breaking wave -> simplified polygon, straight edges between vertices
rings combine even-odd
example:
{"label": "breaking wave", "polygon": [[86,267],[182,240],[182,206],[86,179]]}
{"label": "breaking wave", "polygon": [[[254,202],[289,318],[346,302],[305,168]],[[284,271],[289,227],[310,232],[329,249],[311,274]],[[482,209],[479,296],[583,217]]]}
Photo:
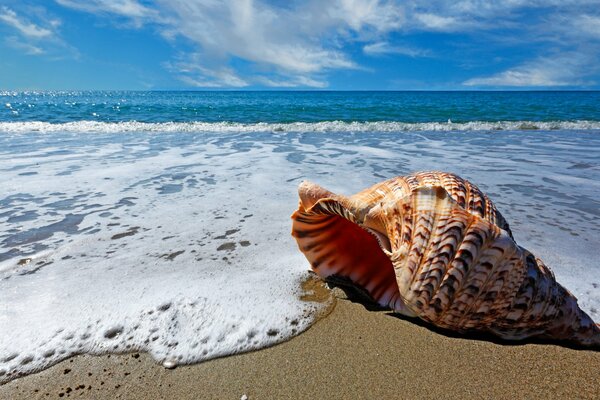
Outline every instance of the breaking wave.
{"label": "breaking wave", "polygon": [[101,133],[136,132],[249,132],[394,132],[417,131],[506,131],[539,130],[600,130],[600,121],[581,120],[579,121],[502,121],[492,122],[482,121],[460,122],[426,122],[412,123],[392,121],[364,122],[325,121],[319,122],[265,123],[204,122],[171,122],[151,123],[134,121],[116,122],[82,121],[62,123],[52,123],[39,121],[17,122],[0,122],[0,132],[4,133],[51,132],[78,132]]}

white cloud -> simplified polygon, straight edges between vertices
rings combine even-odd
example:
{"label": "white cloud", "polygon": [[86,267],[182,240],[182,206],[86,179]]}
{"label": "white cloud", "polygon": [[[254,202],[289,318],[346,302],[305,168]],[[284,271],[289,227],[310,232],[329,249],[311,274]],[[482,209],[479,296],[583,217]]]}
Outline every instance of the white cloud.
{"label": "white cloud", "polygon": [[319,80],[304,76],[298,76],[292,77],[288,79],[280,79],[276,80],[263,76],[259,76],[254,79],[254,83],[260,84],[271,87],[294,88],[301,87],[325,88],[329,85],[325,81]]}
{"label": "white cloud", "polygon": [[181,81],[192,86],[199,87],[245,87],[250,84],[244,79],[238,76],[233,69],[225,66],[213,66],[213,68],[205,68],[199,61],[200,55],[195,53],[188,56],[186,60],[172,63],[166,63],[165,67],[177,75]]}
{"label": "white cloud", "polygon": [[[506,48],[510,45],[532,48],[531,42],[551,46],[554,57],[533,53],[530,59],[499,74],[467,80],[464,85],[549,86],[569,85],[587,74],[585,66],[600,64],[600,55],[583,57],[590,48],[586,42],[600,39],[600,0],[517,0],[495,1],[469,0],[311,0],[286,2],[261,0],[55,0],[61,5],[103,17],[119,16],[118,21],[130,21],[136,28],[150,23],[158,33],[176,47],[190,49],[180,62],[170,63],[170,70],[190,84],[211,86],[218,85],[238,87],[255,84],[288,87],[300,86],[325,87],[327,74],[337,70],[360,68],[348,49],[358,44],[366,55],[398,54],[414,57],[428,56],[429,52],[392,40],[412,33],[433,32],[439,34],[458,33],[478,38],[474,41],[448,42],[446,56],[462,57],[468,45],[473,58],[477,53],[497,45]],[[574,56],[583,63],[571,72],[565,72],[555,65],[568,63],[563,54]],[[486,49],[481,48],[484,36]],[[195,66],[195,70],[189,71],[189,65]]]}
{"label": "white cloud", "polygon": [[[109,13],[129,18],[138,25],[145,23],[155,24],[164,38],[175,43],[178,38],[184,38],[195,47],[193,59],[201,79],[182,70],[187,82],[211,85],[220,82],[229,86],[240,86],[248,81],[261,81],[257,77],[269,74],[271,78],[265,84],[274,86],[279,82],[283,85],[322,87],[327,83],[313,76],[331,70],[359,68],[357,64],[341,49],[346,41],[358,40],[363,35],[381,35],[401,27],[403,19],[402,8],[392,1],[370,0],[338,0],[324,4],[318,0],[286,4],[280,7],[260,0],[159,0],[144,5],[134,0],[95,0],[88,2],[80,2],[73,0],[56,0],[60,5],[99,15]],[[228,80],[215,77],[219,71],[232,70],[231,61],[237,59],[252,64],[260,72],[248,77]],[[170,68],[175,74],[174,68],[182,63],[173,63]],[[214,76],[210,76],[208,70],[215,70]]]}
{"label": "white cloud", "polygon": [[54,0],[59,4],[66,7],[92,13],[107,13],[114,14],[135,19],[142,19],[150,17],[156,17],[157,15],[156,11],[141,4],[135,0],[89,0],[85,1],[75,0]]}
{"label": "white cloud", "polygon": [[319,39],[319,27],[313,27],[314,37],[310,37],[299,31],[295,20],[296,10],[276,9],[251,0],[206,1],[170,0],[165,6],[171,13],[172,19],[178,21],[177,26],[170,26],[171,30],[195,43],[204,54],[212,58],[217,57],[223,58],[234,57],[256,63],[263,67],[270,67],[277,71],[303,74],[319,72],[325,69],[354,68],[355,64],[337,49],[322,46]]}
{"label": "white cloud", "polygon": [[40,55],[46,52],[40,47],[36,46],[32,44],[21,41],[18,37],[14,36],[8,36],[5,40],[6,44],[11,47],[22,51],[26,54],[31,55]]}
{"label": "white cloud", "polygon": [[35,56],[44,55],[55,59],[64,57],[65,53],[72,57],[77,58],[78,54],[77,50],[65,42],[61,37],[59,30],[62,24],[61,20],[48,14],[45,8],[41,7],[21,7],[17,11],[5,6],[0,6],[0,24],[6,24],[12,32],[8,34],[4,35],[4,43],[8,46],[18,50],[26,54]]}
{"label": "white cloud", "polygon": [[427,50],[415,48],[404,46],[392,45],[388,42],[378,42],[370,44],[363,46],[363,52],[368,55],[376,56],[388,54],[398,54],[405,55],[411,57],[426,57],[430,55],[430,52]]}
{"label": "white cloud", "polygon": [[598,72],[598,67],[590,67],[595,60],[591,56],[573,52],[564,54],[557,54],[552,57],[541,57],[533,61],[527,62],[521,65],[487,77],[473,78],[462,83],[467,86],[493,86],[500,87],[504,86],[513,87],[544,87],[577,86],[586,86],[596,84],[592,81],[586,80],[586,77]]}
{"label": "white cloud", "polygon": [[330,3],[330,7],[326,8],[325,13],[334,19],[338,18],[352,30],[359,32],[367,27],[380,32],[386,32],[396,30],[402,27],[404,23],[404,9],[396,3],[392,1],[383,2],[378,0],[339,0]]}
{"label": "white cloud", "polygon": [[442,16],[431,13],[417,13],[413,16],[427,29],[432,30],[439,30],[444,31],[457,29],[458,27],[457,19],[453,17],[449,16]]}
{"label": "white cloud", "polygon": [[587,15],[583,14],[572,20],[571,28],[570,33],[580,33],[584,35],[589,36],[594,39],[600,39],[600,16],[596,15]]}
{"label": "white cloud", "polygon": [[39,26],[29,21],[22,17],[19,17],[13,10],[4,6],[0,8],[0,21],[1,21],[17,30],[21,34],[29,38],[35,39],[50,38],[53,34],[52,30]]}

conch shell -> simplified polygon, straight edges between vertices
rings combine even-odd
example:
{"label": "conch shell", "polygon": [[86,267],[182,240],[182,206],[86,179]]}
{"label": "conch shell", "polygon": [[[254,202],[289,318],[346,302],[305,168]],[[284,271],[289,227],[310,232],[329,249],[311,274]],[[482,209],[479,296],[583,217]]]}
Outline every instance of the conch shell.
{"label": "conch shell", "polygon": [[490,200],[474,185],[453,174],[438,172],[420,172],[412,175],[390,179],[349,197],[334,194],[310,182],[304,182],[299,186],[300,207],[292,216],[293,221],[292,234],[315,272],[323,278],[334,282],[349,281],[364,291],[379,304],[407,316],[418,317],[436,326],[459,332],[480,331],[489,332],[505,339],[521,339],[534,336],[564,340],[586,346],[600,346],[600,329],[578,305],[575,297],[556,281],[550,269],[538,258],[515,243],[507,223]]}

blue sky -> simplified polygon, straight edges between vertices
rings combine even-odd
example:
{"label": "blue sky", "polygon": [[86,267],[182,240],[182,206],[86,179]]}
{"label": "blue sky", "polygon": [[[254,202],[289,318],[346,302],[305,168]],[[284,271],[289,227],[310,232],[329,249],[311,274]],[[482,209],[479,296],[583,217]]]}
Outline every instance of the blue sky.
{"label": "blue sky", "polygon": [[600,1],[532,0],[481,1],[475,0],[390,1],[380,0],[283,0],[265,1],[253,0],[0,0],[0,90],[136,89],[286,89],[379,90],[574,89],[600,89]]}

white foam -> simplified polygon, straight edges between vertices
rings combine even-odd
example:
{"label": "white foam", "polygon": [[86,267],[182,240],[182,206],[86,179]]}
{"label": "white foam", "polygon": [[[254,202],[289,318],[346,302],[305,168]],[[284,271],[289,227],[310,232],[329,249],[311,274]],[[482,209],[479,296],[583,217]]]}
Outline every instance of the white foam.
{"label": "white foam", "polygon": [[133,121],[119,122],[84,121],[61,123],[53,123],[37,121],[17,122],[0,122],[0,132],[12,133],[40,132],[44,133],[59,132],[113,133],[122,132],[232,132],[236,133],[243,132],[391,132],[418,131],[497,131],[530,130],[558,130],[562,129],[577,130],[600,130],[600,121],[579,120],[581,121],[503,121],[493,122],[483,121],[461,122],[430,122],[414,123],[390,121],[366,122],[323,121],[319,122],[267,123],[199,122],[172,122],[150,123]]}
{"label": "white foam", "polygon": [[[0,243],[8,237],[12,242],[0,248],[0,253],[11,246],[26,254],[5,260],[0,267],[0,382],[41,369],[74,354],[144,350],[166,366],[198,361],[263,347],[282,341],[306,329],[320,305],[299,301],[300,281],[306,277],[307,266],[289,234],[290,216],[297,201],[293,186],[284,190],[273,183],[286,177],[283,157],[272,155],[270,149],[256,149],[240,157],[217,156],[224,150],[212,145],[192,146],[197,152],[193,156],[176,147],[153,154],[143,143],[129,150],[116,144],[98,148],[83,146],[73,155],[43,155],[54,150],[37,150],[16,161],[6,156],[1,158],[2,183],[19,182],[15,185],[6,185],[4,195],[32,194],[36,200],[17,201],[3,208],[14,212],[11,217],[33,210],[43,218],[12,223],[15,233],[1,232]],[[18,235],[37,230],[64,220],[69,215],[87,214],[76,227],[80,234],[59,226],[50,237],[32,242]],[[23,170],[11,168],[23,165],[35,170],[37,175],[18,176]],[[143,149],[144,153],[132,159],[125,154]],[[41,243],[50,247],[37,253],[34,246]],[[79,167],[67,175],[57,175],[73,166]],[[17,265],[25,257],[32,259],[25,265]]]}

